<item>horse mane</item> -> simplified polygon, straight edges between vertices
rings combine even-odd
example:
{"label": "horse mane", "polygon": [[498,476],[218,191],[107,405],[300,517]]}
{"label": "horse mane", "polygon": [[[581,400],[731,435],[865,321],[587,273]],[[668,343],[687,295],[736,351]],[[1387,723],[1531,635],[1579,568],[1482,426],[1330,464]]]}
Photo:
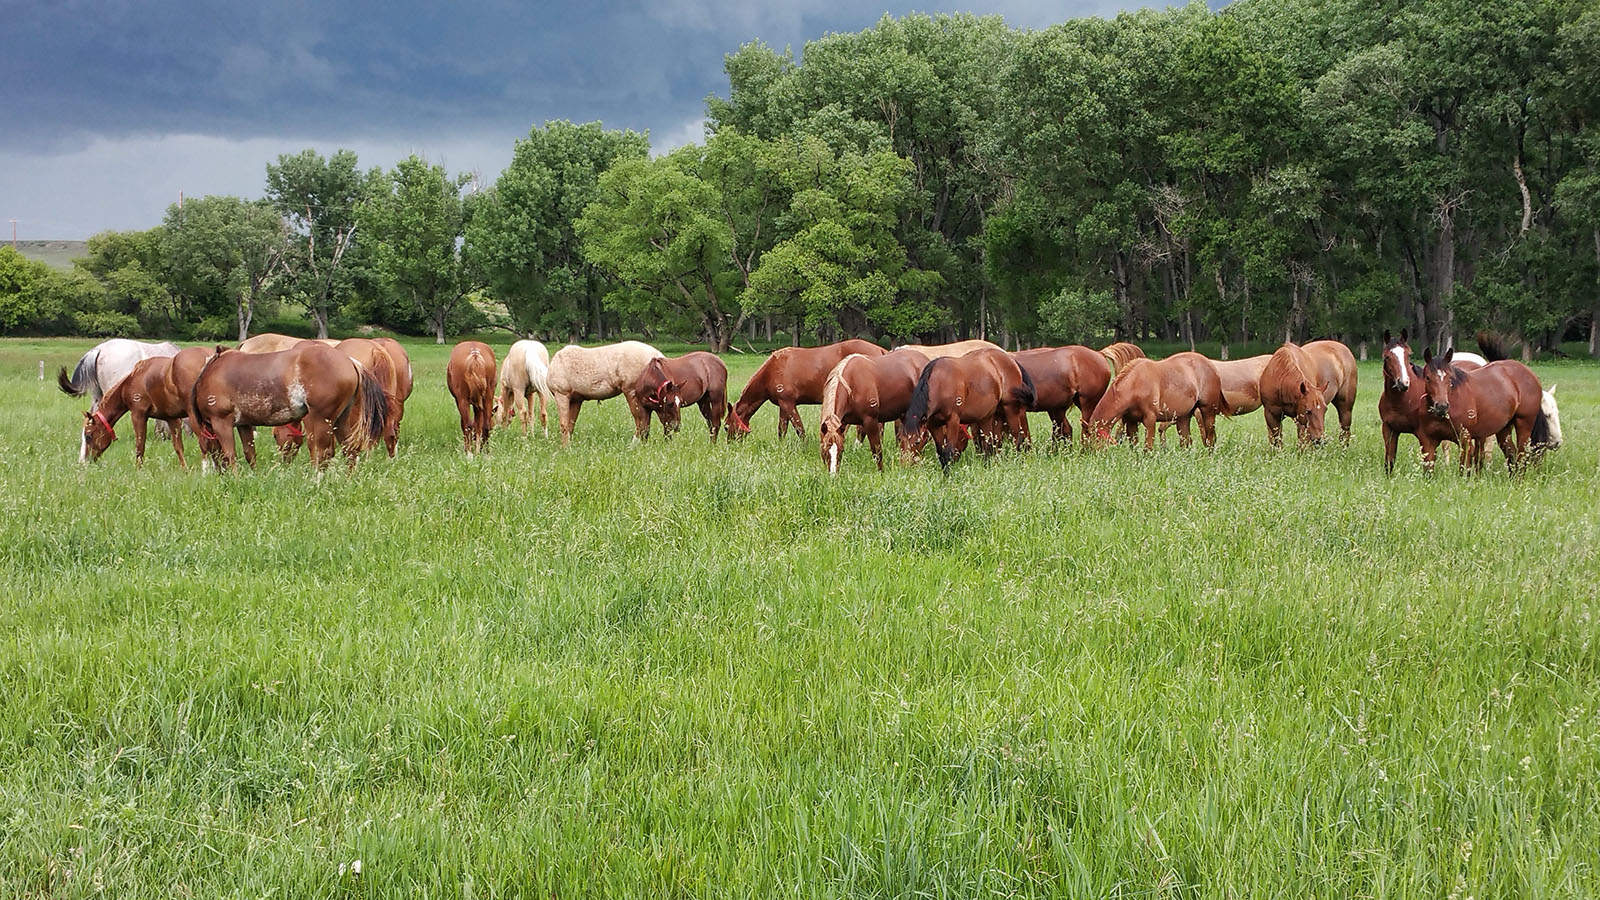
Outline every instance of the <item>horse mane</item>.
{"label": "horse mane", "polygon": [[930,400],[930,379],[935,367],[945,362],[947,358],[939,358],[931,361],[924,367],[918,378],[904,420],[905,431],[914,434],[922,429],[922,422],[929,412]]}
{"label": "horse mane", "polygon": [[1109,345],[1100,351],[1101,355],[1105,357],[1112,366],[1113,377],[1120,375],[1125,366],[1135,359],[1147,358],[1145,352],[1134,343],[1120,341]]}
{"label": "horse mane", "polygon": [[69,378],[66,367],[61,367],[58,372],[58,386],[63,392],[73,396],[82,396],[88,389],[93,369],[98,357],[99,348],[95,347],[83,355]]}
{"label": "horse mane", "polygon": [[821,413],[824,417],[831,411],[837,415],[837,408],[838,392],[842,388],[848,396],[850,388],[843,378],[845,368],[852,359],[865,358],[860,354],[848,354],[831,370],[826,378],[822,395],[821,406]]}
{"label": "horse mane", "polygon": [[1476,342],[1485,359],[1492,362],[1508,358],[1505,346],[1504,339],[1500,336],[1484,330],[1479,330],[1475,336]]}
{"label": "horse mane", "polygon": [[1530,446],[1537,448],[1546,446],[1551,443],[1552,437],[1548,418],[1541,407],[1536,415],[1530,437]]}

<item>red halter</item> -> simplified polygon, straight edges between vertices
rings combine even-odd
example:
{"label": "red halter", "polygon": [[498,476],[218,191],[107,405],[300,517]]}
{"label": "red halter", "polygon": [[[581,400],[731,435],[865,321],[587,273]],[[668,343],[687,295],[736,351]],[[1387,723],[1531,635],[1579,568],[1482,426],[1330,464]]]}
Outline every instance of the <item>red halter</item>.
{"label": "red halter", "polygon": [[304,437],[303,429],[296,423],[292,422],[286,424],[286,428],[289,434],[296,439],[300,439]]}
{"label": "red halter", "polygon": [[92,412],[92,417],[104,427],[111,436],[111,440],[115,441],[117,437],[111,424],[105,417],[102,412],[97,409]]}

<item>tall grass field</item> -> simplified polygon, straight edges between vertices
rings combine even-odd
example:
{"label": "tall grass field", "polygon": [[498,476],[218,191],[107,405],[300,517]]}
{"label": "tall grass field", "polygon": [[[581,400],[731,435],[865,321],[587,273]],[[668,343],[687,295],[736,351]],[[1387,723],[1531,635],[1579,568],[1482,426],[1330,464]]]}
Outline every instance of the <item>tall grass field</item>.
{"label": "tall grass field", "polygon": [[[585,405],[572,446],[506,429],[468,460],[443,380],[447,348],[411,344],[416,380],[396,457],[313,475],[305,458],[224,477],[179,471],[169,445],[152,438],[144,470],[134,470],[129,424],[98,465],[76,462],[84,400],[62,396],[52,380],[90,341],[0,341],[0,897],[615,897],[1594,898],[1600,889],[1600,367],[1574,362],[1534,366],[1561,397],[1566,446],[1517,479],[1497,454],[1484,477],[1422,472],[1415,439],[1404,438],[1395,477],[1383,476],[1376,363],[1363,363],[1353,446],[1271,451],[1259,412],[1221,423],[1217,448],[1050,452],[1046,420],[1034,416],[1035,451],[876,470],[865,447],[851,444],[838,478],[823,471],[810,407],[807,439],[778,442],[769,406],[744,444],[710,443],[693,408],[678,438],[637,443],[622,400]],[[760,357],[729,355],[734,394]]]}

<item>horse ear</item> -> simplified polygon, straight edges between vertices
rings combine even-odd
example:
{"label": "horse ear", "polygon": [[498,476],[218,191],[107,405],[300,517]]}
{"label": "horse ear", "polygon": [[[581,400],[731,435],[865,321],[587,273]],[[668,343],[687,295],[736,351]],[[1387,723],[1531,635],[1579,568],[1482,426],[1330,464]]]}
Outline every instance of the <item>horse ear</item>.
{"label": "horse ear", "polygon": [[1382,340],[1385,345],[1392,343],[1391,332],[1386,328],[1382,334]]}
{"label": "horse ear", "polygon": [[86,425],[92,418],[92,413],[89,411],[84,411],[83,415]]}
{"label": "horse ear", "polygon": [[1408,335],[1407,331],[1404,327],[1400,333],[1399,339],[1401,343],[1406,343],[1408,340]]}
{"label": "horse ear", "polygon": [[1302,381],[1299,385],[1300,393],[1305,396],[1308,392],[1308,386],[1306,382]]}
{"label": "horse ear", "polygon": [[1433,359],[1431,348],[1425,348],[1423,356],[1425,364],[1431,364]]}
{"label": "horse ear", "polygon": [[1453,358],[1454,348],[1452,347],[1444,352],[1440,358],[1441,360],[1441,366],[1448,366]]}
{"label": "horse ear", "polygon": [[1557,384],[1552,384],[1547,390],[1550,395],[1554,396],[1555,395]]}

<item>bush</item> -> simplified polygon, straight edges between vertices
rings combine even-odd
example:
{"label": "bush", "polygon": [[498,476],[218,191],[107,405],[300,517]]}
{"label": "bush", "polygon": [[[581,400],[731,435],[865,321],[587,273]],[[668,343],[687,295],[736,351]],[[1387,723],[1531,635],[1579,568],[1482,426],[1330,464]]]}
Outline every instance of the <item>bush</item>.
{"label": "bush", "polygon": [[238,325],[236,319],[230,316],[208,316],[196,323],[191,330],[191,335],[194,340],[201,341],[224,341],[233,340],[238,334]]}
{"label": "bush", "polygon": [[77,312],[73,316],[74,332],[79,335],[105,338],[112,337],[133,337],[140,333],[140,324],[134,316],[114,311]]}

